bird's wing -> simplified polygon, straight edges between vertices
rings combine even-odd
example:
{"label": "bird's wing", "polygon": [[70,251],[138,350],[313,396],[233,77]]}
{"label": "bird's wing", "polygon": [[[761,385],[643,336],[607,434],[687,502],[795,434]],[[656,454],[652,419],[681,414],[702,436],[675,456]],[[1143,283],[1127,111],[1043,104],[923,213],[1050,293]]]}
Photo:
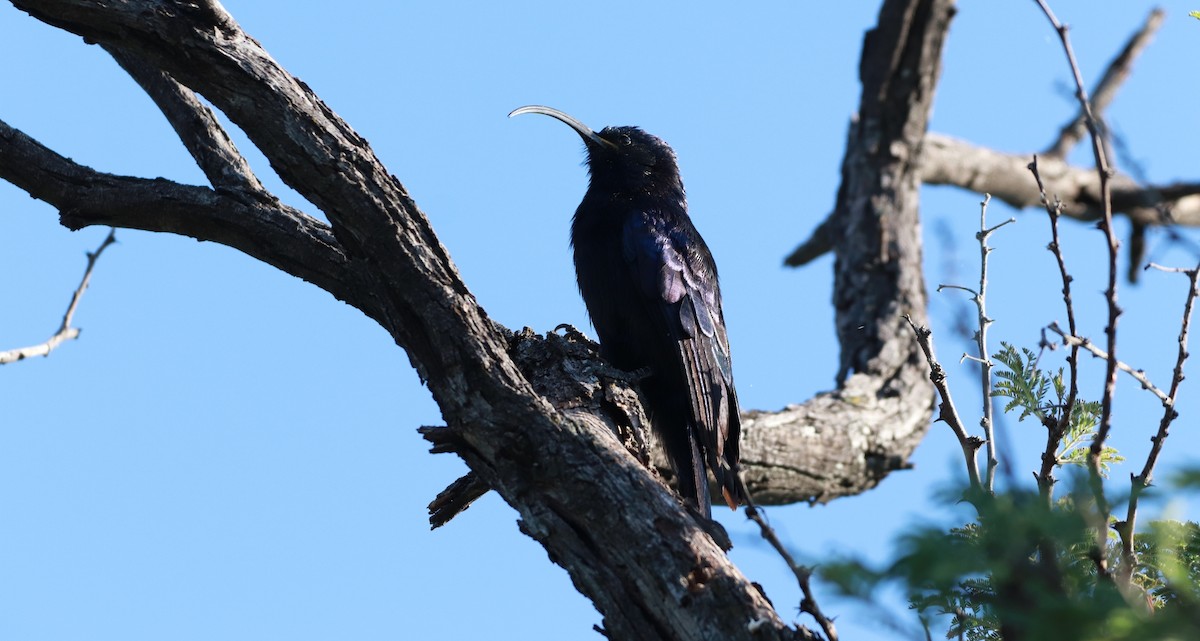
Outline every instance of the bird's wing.
{"label": "bird's wing", "polygon": [[710,468],[725,491],[727,501],[736,506],[741,493],[735,477],[738,458],[739,412],[733,382],[729,345],[721,308],[721,300],[715,265],[704,242],[686,217],[670,217],[651,211],[631,215],[624,229],[623,249],[642,298],[660,331],[675,341],[680,369],[687,384],[693,422]]}

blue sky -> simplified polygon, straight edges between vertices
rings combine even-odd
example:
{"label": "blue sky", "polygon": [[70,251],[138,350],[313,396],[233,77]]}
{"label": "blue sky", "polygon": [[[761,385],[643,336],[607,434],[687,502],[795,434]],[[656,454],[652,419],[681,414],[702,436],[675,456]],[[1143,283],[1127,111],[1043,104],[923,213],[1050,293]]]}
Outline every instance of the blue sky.
{"label": "blue sky", "polygon": [[[428,531],[424,505],[465,468],[454,457],[429,455],[415,428],[441,419],[404,355],[378,326],[327,294],[222,246],[126,230],[102,261],[76,320],[84,335],[49,358],[0,368],[0,604],[0,639],[594,639],[599,616],[539,547],[518,532],[513,511],[491,494],[442,530]],[[547,119],[505,119],[511,108],[534,103],[559,107],[594,127],[634,123],[666,139],[677,150],[694,217],[720,264],[740,397],[747,408],[775,409],[831,387],[836,369],[829,256],[802,270],[784,270],[781,261],[832,206],[847,123],[858,100],[857,66],[863,31],[875,21],[876,2],[655,5],[607,2],[601,10],[572,3],[289,3],[228,0],[224,5],[250,34],[360,132],[427,213],[476,296],[493,317],[512,328],[588,324],[574,284],[567,241],[568,220],[586,186],[580,142],[569,130]],[[101,50],[6,7],[0,20],[0,118],[69,157],[99,170],[203,184],[202,176],[150,102]],[[1060,44],[1033,2],[963,2],[950,35],[932,129],[1015,153],[1042,149],[1074,110]],[[916,521],[954,522],[928,497],[963,472],[956,445],[943,425],[935,425],[914,458],[916,469],[889,477],[877,491],[824,506],[775,508],[769,516],[799,556],[815,561],[840,552],[885,559],[897,534]],[[66,232],[50,207],[0,183],[0,349],[40,342],[54,329],[102,229]],[[1111,120],[1156,182],[1196,177],[1200,130],[1194,127],[1200,23],[1185,16],[1195,5],[1173,0],[1166,24],[1110,110]],[[992,340],[1034,346],[1041,326],[1063,317],[1044,216],[993,205],[990,220],[1019,219],[993,237]],[[1140,286],[1122,288],[1121,353],[1162,385],[1168,383],[1185,286],[1183,277],[1148,273]],[[922,206],[929,285],[976,280],[978,196],[926,187]],[[1151,8],[1151,2],[1057,0],[1089,85]],[[1064,239],[1086,334],[1102,337],[1103,239],[1091,227],[1067,222]],[[761,545],[740,514],[720,512],[736,543],[732,556],[790,618],[800,597],[782,563]],[[1124,379],[1119,389],[1113,441],[1140,468],[1160,412],[1155,400]],[[948,329],[959,294],[931,294],[933,328],[964,412],[977,412],[977,388]],[[847,640],[891,639],[878,611],[822,592],[818,595]],[[1197,403],[1190,379],[1159,475],[1198,460]],[[1009,419],[1003,433],[1018,483],[1030,478],[1042,433]],[[306,212],[320,213],[284,187],[239,133],[239,144],[269,187]],[[1153,236],[1153,260],[1190,267],[1198,258]],[[1189,503],[1163,499],[1149,511],[1198,518]],[[1086,362],[1090,397],[1099,397],[1100,361]]]}

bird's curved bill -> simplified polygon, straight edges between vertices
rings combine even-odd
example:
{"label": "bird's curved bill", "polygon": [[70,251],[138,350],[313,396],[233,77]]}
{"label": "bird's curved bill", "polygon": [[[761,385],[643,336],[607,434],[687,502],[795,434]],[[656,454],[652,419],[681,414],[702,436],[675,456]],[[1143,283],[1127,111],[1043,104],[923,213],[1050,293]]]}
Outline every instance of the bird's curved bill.
{"label": "bird's curved bill", "polygon": [[615,148],[615,144],[601,137],[577,119],[561,111],[549,107],[538,105],[529,105],[515,109],[507,115],[511,117],[530,113],[546,115],[556,119],[568,125],[586,140],[602,147]]}

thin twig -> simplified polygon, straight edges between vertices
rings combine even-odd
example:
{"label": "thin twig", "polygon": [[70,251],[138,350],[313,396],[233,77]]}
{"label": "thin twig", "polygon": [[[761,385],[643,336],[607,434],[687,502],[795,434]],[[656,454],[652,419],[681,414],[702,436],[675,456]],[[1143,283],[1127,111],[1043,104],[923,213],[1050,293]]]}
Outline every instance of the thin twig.
{"label": "thin twig", "polygon": [[[1153,8],[1139,29],[1133,34],[1117,56],[1110,62],[1093,93],[1091,102],[1095,116],[1103,121],[1103,113],[1112,101],[1120,87],[1129,76],[1134,61],[1148,45],[1164,20],[1165,12],[1160,8]],[[1115,163],[1117,157],[1124,157],[1123,166],[1136,182],[1143,185],[1150,185],[1145,172],[1133,158],[1123,140],[1107,122],[1103,122],[1103,135],[1102,140]],[[1135,284],[1140,271],[1138,267],[1144,258],[1146,250],[1146,226],[1131,219],[1128,266],[1126,272],[1127,281]],[[1086,133],[1084,114],[1080,112],[1073,121],[1064,127],[1057,142],[1046,152],[1063,158]],[[1159,195],[1153,198],[1153,202],[1158,202],[1159,215],[1165,218],[1170,206]]]}
{"label": "thin twig", "polygon": [[106,248],[116,242],[114,227],[95,251],[87,253],[87,265],[82,280],[74,292],[58,329],[47,341],[37,345],[0,352],[0,365],[11,363],[35,356],[46,356],[65,341],[76,339],[80,333],[79,329],[71,326],[72,319],[83,294],[88,287],[95,263]]}
{"label": "thin twig", "polygon": [[[1129,76],[1134,61],[1146,47],[1161,25],[1166,13],[1160,8],[1154,8],[1140,28],[1133,34],[1119,53],[1109,64],[1096,87],[1091,102],[1094,114],[1099,118],[1112,101],[1120,87]],[[1057,139],[1043,154],[1063,158],[1086,134],[1086,114],[1081,110],[1071,121],[1063,127]]]}
{"label": "thin twig", "polygon": [[988,237],[999,228],[1007,224],[1015,222],[1015,218],[1011,218],[989,229],[986,225],[986,211],[991,198],[990,194],[985,194],[985,198],[980,204],[980,231],[976,236],[980,245],[980,283],[978,292],[974,300],[977,306],[979,327],[976,338],[981,368],[982,417],[981,424],[987,444],[987,463],[985,486],[989,493],[993,491],[995,474],[998,463],[994,433],[991,371],[993,367],[987,345],[987,330],[993,320],[987,316],[986,305],[987,275],[988,256],[992,249],[987,244]]}
{"label": "thin twig", "polygon": [[[1036,482],[1048,508],[1053,499],[1054,470],[1058,463],[1057,451],[1068,428],[1078,395],[1078,345],[1072,345],[1066,358],[1068,365],[1068,393],[1057,421],[1046,421],[1047,442],[1041,458],[1041,465]],[[1036,180],[1042,204],[1048,214],[1052,239],[1047,249],[1055,256],[1062,284],[1062,292],[1070,335],[1077,335],[1077,328],[1071,290],[1072,277],[1068,273],[1062,249],[1058,223],[1062,213],[1063,203],[1056,198],[1052,204],[1048,197],[1038,169],[1038,159],[1036,155],[1028,167]]]}
{"label": "thin twig", "polygon": [[801,612],[810,614],[822,629],[828,641],[838,641],[838,636],[833,621],[824,615],[816,601],[810,586],[811,568],[797,563],[782,543],[773,529],[766,521],[759,509],[751,502],[746,505],[746,516],[759,526],[763,538],[778,552],[795,576],[802,591],[803,598],[800,605]]}
{"label": "thin twig", "polygon": [[917,326],[908,314],[903,316],[913,330],[918,342],[926,357],[930,372],[930,377],[941,398],[937,420],[944,421],[951,428],[958,440],[964,455],[970,484],[972,491],[981,491],[983,487],[975,454],[984,443],[979,438],[968,435],[960,417],[956,409],[947,384],[945,371],[933,354],[931,342],[931,332],[928,328]]}
{"label": "thin twig", "polygon": [[1185,302],[1178,342],[1177,358],[1169,391],[1163,403],[1164,411],[1157,433],[1151,438],[1152,446],[1141,473],[1135,476],[1131,474],[1131,493],[1125,520],[1116,527],[1122,541],[1122,561],[1118,578],[1124,584],[1128,585],[1138,561],[1135,545],[1137,508],[1140,497],[1151,484],[1153,471],[1172,422],[1178,415],[1175,406],[1180,385],[1184,379],[1183,368],[1188,356],[1187,347],[1191,318],[1196,298],[1200,293],[1200,265],[1192,269],[1166,268],[1152,264],[1147,266],[1168,272],[1185,273],[1189,279],[1189,289]]}
{"label": "thin twig", "polygon": [[937,288],[937,293],[947,289],[952,290],[957,290],[969,293],[973,298],[978,296],[977,291],[968,287],[950,284],[939,284]]}
{"label": "thin twig", "polygon": [[1108,520],[1111,509],[1104,492],[1100,464],[1101,455],[1111,428],[1113,399],[1115,394],[1117,363],[1116,343],[1118,318],[1122,312],[1117,303],[1117,263],[1119,244],[1113,231],[1111,197],[1109,181],[1111,173],[1097,124],[1068,35],[1068,28],[1059,21],[1044,0],[1034,0],[1041,8],[1059,36],[1075,82],[1077,99],[1080,103],[1091,140],[1094,159],[1099,180],[1104,218],[1101,227],[1106,239],[1109,260],[1108,283],[1105,296],[1108,307],[1108,321],[1105,331],[1107,338],[1107,354],[1106,373],[1101,408],[1100,424],[1090,447],[1088,459],[1089,479],[1097,509],[1093,523],[1095,539],[1094,544],[1097,569],[1101,576],[1109,576],[1109,569],[1105,554],[1108,532]]}
{"label": "thin twig", "polygon": [[[1097,358],[1109,360],[1109,355],[1102,349],[1098,347],[1087,338],[1069,334],[1063,330],[1056,323],[1052,323],[1046,328],[1062,337],[1064,345],[1083,348]],[[1127,373],[1141,384],[1142,388],[1148,390],[1160,400],[1165,407],[1173,406],[1173,400],[1164,392],[1153,384],[1146,375],[1144,370],[1136,369],[1121,361],[1114,360],[1118,369]]]}
{"label": "thin twig", "polygon": [[981,364],[982,410],[982,417],[980,421],[987,447],[987,466],[983,485],[990,494],[994,489],[995,472],[999,463],[995,444],[991,374],[993,366],[987,346],[987,329],[993,321],[987,316],[986,307],[987,269],[988,256],[992,250],[987,244],[988,237],[997,230],[1005,225],[1015,222],[1015,218],[1011,218],[989,229],[986,225],[986,211],[991,199],[990,194],[985,194],[985,198],[980,204],[980,231],[975,235],[980,247],[980,284],[978,290],[956,285],[939,285],[938,290],[949,289],[960,290],[972,294],[972,302],[976,305],[978,327],[974,333],[978,356],[972,356],[964,353],[963,360],[967,359]]}

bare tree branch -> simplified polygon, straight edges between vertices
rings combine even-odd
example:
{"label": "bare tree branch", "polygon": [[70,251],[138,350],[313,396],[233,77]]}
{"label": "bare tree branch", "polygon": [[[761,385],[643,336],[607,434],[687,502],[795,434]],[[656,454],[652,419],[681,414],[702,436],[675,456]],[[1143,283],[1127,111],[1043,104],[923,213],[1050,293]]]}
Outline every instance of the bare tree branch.
{"label": "bare tree branch", "polygon": [[945,371],[935,357],[931,339],[932,333],[927,327],[917,325],[910,318],[906,317],[926,358],[929,370],[929,377],[937,390],[941,400],[939,407],[938,420],[946,423],[951,429],[958,441],[963,454],[971,490],[976,491],[985,491],[978,466],[977,453],[984,441],[968,434],[955,405],[947,383]]}
{"label": "bare tree branch", "polygon": [[[318,286],[377,320],[385,313],[375,297],[363,295],[370,276],[363,263],[349,260],[326,224],[271,199],[253,200],[160,179],[149,180],[101,173],[68,160],[0,121],[0,176],[60,209],[63,223],[73,229],[98,225],[174,233],[227,245]],[[776,414],[748,412],[743,439],[744,468],[759,501],[767,505],[805,501],[824,502],[870,489],[891,471],[908,468],[903,455],[890,452],[890,443],[911,440],[922,428],[920,415],[890,423],[886,404],[864,403],[857,408],[856,430],[829,429],[846,419],[847,404],[831,394],[820,401],[792,407]],[[848,398],[862,399],[858,390],[844,389]]]}
{"label": "bare tree branch", "polygon": [[[1057,323],[1052,323],[1046,328],[1061,337],[1064,345],[1082,348],[1097,358],[1107,361],[1111,360],[1108,353],[1086,338],[1068,334],[1059,327]],[[1123,371],[1139,382],[1141,386],[1160,400],[1165,406],[1169,406],[1172,402],[1167,394],[1153,384],[1142,369],[1135,369],[1123,361],[1115,360],[1115,366],[1118,370]]]}
{"label": "bare tree branch", "polygon": [[[978,356],[972,357],[964,353],[964,357],[976,362],[981,366],[980,376],[982,407],[980,423],[984,433],[984,441],[987,446],[987,465],[984,482],[984,487],[988,493],[993,493],[996,468],[999,464],[995,441],[994,428],[991,372],[994,366],[990,357],[987,340],[987,329],[993,321],[986,313],[986,299],[988,279],[988,257],[992,250],[987,243],[989,236],[1002,226],[1015,222],[1013,217],[991,228],[986,227],[986,218],[987,208],[991,198],[990,194],[985,194],[985,198],[980,204],[980,231],[975,235],[980,247],[980,283],[977,290],[955,285],[938,285],[938,291],[945,289],[957,289],[970,293],[977,310],[977,328],[974,333]],[[935,363],[932,359],[931,349],[926,349],[926,356],[930,360],[931,370]]]}
{"label": "bare tree branch", "polygon": [[[1091,106],[1096,117],[1100,118],[1114,99],[1117,92],[1131,72],[1132,64],[1150,42],[1165,18],[1165,12],[1160,8],[1154,8],[1141,27],[1134,33],[1118,55],[1110,62],[1092,95]],[[1072,120],[1064,126],[1055,142],[1044,152],[1044,156],[1063,158],[1087,134],[1086,115],[1082,109]]]}
{"label": "bare tree branch", "polygon": [[337,243],[327,224],[277,202],[255,201],[162,179],[147,179],[106,174],[78,164],[49,149],[0,120],[0,177],[60,210],[60,221],[71,230],[97,225],[173,233],[224,244],[314,284],[379,321],[383,313],[377,301],[361,293],[370,277],[362,265],[351,260]]}
{"label": "bare tree branch", "polygon": [[836,239],[834,235],[836,228],[836,220],[833,213],[830,213],[810,235],[808,239],[798,246],[784,259],[784,265],[790,267],[797,267],[805,265],[814,260],[833,250]]}
{"label": "bare tree branch", "polygon": [[[353,303],[364,305],[403,348],[434,395],[468,465],[520,513],[522,530],[541,543],[603,614],[608,633],[623,639],[698,638],[751,638],[747,622],[755,622],[755,639],[780,639],[811,635],[787,627],[753,585],[741,575],[692,515],[629,453],[611,432],[564,416],[537,394],[509,356],[507,339],[476,304],[427,220],[362,139],[307,88],[285,71],[214,2],[103,2],[65,1],[13,2],[36,17],[110,47],[130,51],[201,94],[247,132],[284,181],[326,212],[335,239],[323,249],[338,253],[370,275]],[[209,204],[211,216],[223,202],[215,192],[156,181],[133,182],[117,181],[141,201],[100,203],[137,209],[165,204],[160,196],[151,200],[151,185]],[[71,201],[62,213],[68,220],[83,205]],[[282,254],[304,249],[279,246]],[[50,201],[54,194],[34,193]],[[313,239],[293,239],[311,246]]]}
{"label": "bare tree branch", "polygon": [[757,507],[752,504],[747,506],[747,517],[758,525],[762,536],[783,559],[796,578],[803,596],[800,606],[800,611],[812,615],[825,634],[826,641],[838,641],[838,635],[834,622],[825,615],[815,600],[811,586],[812,569],[797,563]]}
{"label": "bare tree branch", "polygon": [[[1036,207],[1041,203],[1038,191],[1027,180],[1026,169],[1031,153],[1015,154],[978,146],[940,133],[928,133],[922,150],[921,179],[924,184],[956,186],[979,194],[987,194],[1017,209]],[[1136,228],[1171,225],[1200,226],[1200,182],[1185,182],[1168,185],[1145,185],[1127,174],[1110,172],[1109,183],[1112,213],[1127,216]],[[1095,169],[1074,167],[1065,162],[1065,153],[1087,132],[1082,109],[1079,115],[1064,126],[1055,142],[1040,161],[1046,190],[1063,201],[1062,215],[1087,221],[1104,219],[1104,207],[1099,177]],[[1163,11],[1156,9],[1110,64],[1097,88],[1092,104],[1098,116],[1111,102],[1131,70],[1133,61],[1149,43],[1163,20]],[[785,266],[801,266],[833,249],[831,215],[785,259]]]}
{"label": "bare tree branch", "polygon": [[72,326],[72,320],[83,294],[88,287],[95,264],[101,255],[108,246],[116,242],[114,228],[108,234],[95,251],[87,253],[87,263],[84,274],[79,285],[74,292],[58,329],[46,342],[33,346],[0,352],[0,366],[35,356],[47,356],[63,342],[78,338],[80,330]]}
{"label": "bare tree branch", "polygon": [[[1017,209],[1041,206],[1039,189],[1027,179],[1030,154],[1011,154],[981,147],[936,133],[926,136],[921,178],[925,184],[955,186],[979,193],[987,193]],[[1149,226],[1176,224],[1184,226],[1200,226],[1200,183],[1183,183],[1143,186],[1126,174],[1116,173],[1110,177],[1113,211],[1125,215],[1134,223]],[[1103,219],[1098,176],[1094,167],[1082,168],[1074,167],[1056,158],[1038,157],[1045,191],[1058,197],[1063,203],[1062,215],[1086,221]],[[1170,217],[1163,216],[1162,210],[1170,211]]]}
{"label": "bare tree branch", "polygon": [[[1027,168],[1031,154],[1013,154],[979,146],[932,131],[926,135],[923,146],[920,173],[923,184],[955,186],[979,194],[987,194],[1017,209],[1035,207],[1041,204],[1039,190],[1028,182]],[[1112,208],[1114,213],[1123,215],[1136,225],[1200,227],[1200,182],[1181,182],[1164,185],[1142,185],[1126,174],[1114,173],[1110,178]],[[1047,191],[1058,196],[1063,202],[1062,215],[1086,221],[1103,219],[1098,176],[1094,168],[1079,168],[1055,158],[1041,158],[1039,162]],[[828,226],[832,219],[827,219],[785,259],[785,266],[801,266],[832,250],[832,238]]]}
{"label": "bare tree branch", "polygon": [[[834,302],[841,353],[837,389],[775,414],[749,415],[743,429],[759,420],[771,423],[773,429],[743,434],[744,442],[754,443],[757,438],[778,438],[781,433],[818,431],[821,439],[856,452],[876,452],[877,456],[859,457],[856,463],[870,480],[900,466],[927,428],[934,400],[920,353],[903,318],[908,313],[920,324],[926,323],[926,297],[921,263],[918,206],[922,143],[940,69],[940,52],[955,3],[943,0],[884,2],[877,27],[866,35],[860,69],[863,91],[857,118],[850,125],[835,213],[818,231],[821,238],[832,242],[836,252]],[[753,494],[761,503],[769,500],[767,491],[758,489],[755,466],[749,464],[744,475]],[[823,466],[820,474],[844,473],[836,467]]]}
{"label": "bare tree branch", "polygon": [[[59,209],[63,224],[72,229],[98,225],[173,233],[229,246],[318,286],[377,320],[384,318],[385,310],[369,290],[371,274],[363,262],[349,259],[327,224],[271,199],[251,199],[161,179],[146,179],[106,174],[74,163],[0,121],[0,176]],[[743,428],[743,468],[758,502],[765,505],[828,501],[871,489],[890,472],[908,468],[904,453],[914,447],[925,421],[920,415],[900,416],[887,399],[876,401],[865,396],[867,389],[848,388],[775,413],[748,411]],[[518,354],[518,364],[524,372],[529,369]],[[850,430],[831,428],[843,424],[855,426]]]}
{"label": "bare tree branch", "polygon": [[[1036,477],[1039,489],[1047,508],[1051,507],[1053,499],[1054,469],[1058,465],[1057,450],[1068,429],[1078,396],[1078,365],[1079,345],[1072,345],[1066,358],[1068,365],[1068,392],[1057,422],[1046,420],[1047,442],[1041,457],[1041,467]],[[1053,205],[1048,197],[1040,174],[1038,159],[1036,155],[1028,167],[1036,182],[1042,204],[1046,211],[1050,222],[1051,240],[1048,248],[1055,257],[1062,286],[1062,294],[1070,333],[1074,336],[1077,332],[1075,312],[1071,291],[1072,278],[1068,272],[1060,240],[1058,223],[1063,207],[1062,201],[1056,198]]]}
{"label": "bare tree branch", "polygon": [[1080,104],[1091,141],[1095,168],[1100,188],[1100,203],[1103,213],[1101,228],[1105,235],[1108,258],[1108,278],[1105,296],[1108,312],[1108,320],[1105,330],[1107,342],[1106,370],[1099,425],[1091,445],[1088,459],[1089,479],[1096,505],[1094,546],[1097,570],[1101,576],[1110,576],[1110,568],[1105,557],[1108,532],[1108,521],[1111,509],[1103,488],[1100,460],[1112,425],[1112,411],[1117,375],[1117,359],[1116,344],[1118,319],[1121,313],[1117,300],[1117,264],[1119,245],[1112,223],[1112,207],[1110,187],[1110,168],[1097,119],[1092,108],[1068,34],[1068,27],[1059,21],[1045,0],[1035,0],[1055,30],[1059,37],[1075,82],[1076,97]]}
{"label": "bare tree branch", "polygon": [[[303,84],[286,72],[213,1],[12,0],[31,15],[140,61],[207,99],[249,135],[282,179],[325,213],[330,226],[280,205],[270,196],[104,174],[72,163],[5,125],[0,132],[0,175],[58,208],[68,227],[105,223],[176,233],[225,243],[314,283],[369,314],[404,348],[442,410],[449,442],[482,482],[520,512],[522,530],[541,543],[603,614],[605,630],[615,638],[813,638],[811,631],[790,629],[725,556],[717,543],[625,446],[602,383],[576,394],[598,404],[575,407],[552,402],[534,383],[518,343],[488,319],[471,295],[426,218],[358,135]],[[886,0],[863,49],[863,104],[850,134],[837,206],[837,323],[843,348],[836,390],[781,412],[748,416],[744,452],[760,452],[746,461],[747,483],[755,493],[774,473],[802,477],[821,467],[795,468],[788,438],[801,435],[852,463],[810,487],[815,500],[869,488],[892,469],[900,469],[928,426],[932,396],[902,314],[925,318],[917,197],[920,150],[940,68],[940,53],[954,5],[951,0]],[[236,156],[205,170],[218,188],[226,165],[237,165]],[[234,183],[250,184],[248,176],[234,169]]]}
{"label": "bare tree branch", "polygon": [[265,190],[212,112],[198,100],[193,92],[177,82],[164,72],[149,66],[127,51],[112,47],[104,47],[115,60],[148,94],[166,117],[195,161],[215,189],[242,190],[258,194],[265,194]]}
{"label": "bare tree branch", "polygon": [[1169,392],[1163,401],[1164,411],[1156,434],[1151,437],[1152,446],[1140,474],[1131,476],[1131,493],[1127,508],[1125,520],[1116,525],[1122,544],[1122,562],[1118,577],[1124,584],[1129,583],[1138,561],[1135,545],[1137,514],[1140,497],[1153,481],[1153,472],[1172,423],[1179,416],[1175,408],[1180,386],[1184,379],[1183,368],[1189,354],[1187,348],[1191,319],[1195,301],[1200,292],[1200,265],[1191,269],[1166,268],[1151,264],[1147,268],[1153,267],[1164,271],[1185,273],[1189,280],[1189,288],[1185,300],[1178,342],[1177,356]]}

